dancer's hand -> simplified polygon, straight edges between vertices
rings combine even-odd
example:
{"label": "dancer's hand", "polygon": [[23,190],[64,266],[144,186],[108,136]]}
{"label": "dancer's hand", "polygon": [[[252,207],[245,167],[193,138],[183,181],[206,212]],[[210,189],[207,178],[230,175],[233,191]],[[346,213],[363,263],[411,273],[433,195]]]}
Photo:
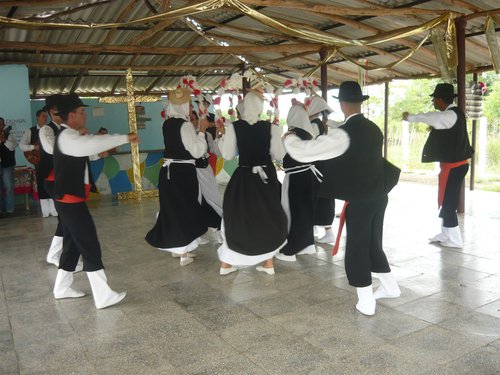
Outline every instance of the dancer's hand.
{"label": "dancer's hand", "polygon": [[138,144],[140,141],[140,139],[137,133],[129,133],[128,135],[128,139],[129,143],[136,144]]}
{"label": "dancer's hand", "polygon": [[201,132],[205,132],[207,128],[211,127],[210,126],[210,122],[205,118],[201,118],[200,120],[199,118],[199,131]]}

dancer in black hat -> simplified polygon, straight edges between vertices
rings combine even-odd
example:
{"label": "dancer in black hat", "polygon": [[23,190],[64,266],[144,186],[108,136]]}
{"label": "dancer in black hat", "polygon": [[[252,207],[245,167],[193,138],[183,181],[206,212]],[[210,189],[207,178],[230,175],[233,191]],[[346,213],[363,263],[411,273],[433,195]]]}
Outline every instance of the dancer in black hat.
{"label": "dancer in black hat", "polygon": [[94,222],[86,204],[89,197],[90,183],[89,156],[98,154],[109,149],[129,142],[136,143],[140,140],[135,132],[127,135],[83,135],[86,121],[85,105],[76,94],[70,94],[61,98],[58,104],[58,113],[63,120],[61,132],[56,136],[54,147],[54,197],[57,210],[61,218],[63,229],[63,248],[53,292],[56,299],[83,297],[84,293],[72,288],[73,276],[80,254],[83,259],[83,269],[87,274],[90,282],[96,308],[101,309],[118,303],[125,297],[125,293],[117,293],[109,287],[102,262],[101,251]]}
{"label": "dancer in black hat", "polygon": [[[400,290],[395,280],[391,274],[391,270],[382,246],[384,212],[388,201],[387,193],[396,183],[399,175],[397,170],[390,174],[382,155],[383,136],[378,126],[364,117],[361,111],[361,103],[369,97],[362,94],[360,86],[355,82],[349,81],[341,84],[338,99],[345,118],[344,124],[335,129],[331,129],[328,134],[309,141],[304,141],[289,133],[284,140],[286,149],[294,159],[305,162],[326,159],[323,180],[319,188],[319,195],[344,200],[348,203],[345,212],[347,231],[345,266],[349,284],[356,287],[358,296],[357,310],[366,315],[374,315],[377,298],[399,298]],[[372,272],[378,274],[382,286],[374,293],[372,287]]]}
{"label": "dancer in black hat", "polygon": [[435,108],[440,111],[412,115],[407,112],[403,112],[403,120],[426,123],[432,127],[422,153],[422,162],[440,162],[441,171],[439,175],[438,201],[439,215],[442,219],[441,232],[429,240],[432,242],[436,242],[446,247],[462,248],[463,244],[456,212],[458,206],[461,187],[469,168],[468,160],[472,155],[473,150],[470,144],[467,131],[465,115],[453,102],[455,96],[453,85],[446,83],[441,83],[436,85],[434,92],[430,94]]}

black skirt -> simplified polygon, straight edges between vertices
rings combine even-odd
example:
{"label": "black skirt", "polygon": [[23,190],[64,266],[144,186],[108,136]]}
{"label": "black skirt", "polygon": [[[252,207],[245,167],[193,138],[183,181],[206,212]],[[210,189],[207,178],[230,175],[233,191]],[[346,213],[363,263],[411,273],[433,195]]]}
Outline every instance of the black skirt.
{"label": "black skirt", "polygon": [[[315,205],[315,214],[314,225],[327,226],[332,225],[335,215],[335,199],[331,198],[326,198],[318,196]],[[326,169],[324,161],[319,161],[315,163],[316,168],[322,173],[324,174]]]}
{"label": "black skirt", "polygon": [[[207,227],[201,205],[199,201],[199,189],[197,176],[194,164],[179,164],[174,163],[167,167],[162,167],[159,176],[159,191],[160,211],[155,225],[147,234],[145,239],[151,245],[160,249],[167,250],[176,248],[175,252],[183,252],[182,248],[187,246],[207,231]],[[192,246],[185,251],[193,250]]]}
{"label": "black skirt", "polygon": [[287,219],[281,205],[281,186],[277,178],[274,166],[271,164],[263,168],[268,177],[265,184],[259,174],[252,172],[252,167],[238,167],[233,174],[228,184],[224,195],[223,210],[225,237],[225,244],[229,249],[242,255],[253,256],[271,253],[282,247],[287,237]]}
{"label": "black skirt", "polygon": [[[288,183],[284,183],[283,187],[288,186],[287,191],[283,190],[284,199],[287,194],[288,200],[285,209],[290,216],[289,231],[287,239],[287,244],[279,251],[286,255],[294,255],[312,245],[314,245],[314,238],[313,227],[315,223],[315,210],[316,198],[319,182],[311,170],[307,170],[299,173],[291,173],[286,175],[285,179],[288,179]],[[282,199],[283,203],[286,200]]]}

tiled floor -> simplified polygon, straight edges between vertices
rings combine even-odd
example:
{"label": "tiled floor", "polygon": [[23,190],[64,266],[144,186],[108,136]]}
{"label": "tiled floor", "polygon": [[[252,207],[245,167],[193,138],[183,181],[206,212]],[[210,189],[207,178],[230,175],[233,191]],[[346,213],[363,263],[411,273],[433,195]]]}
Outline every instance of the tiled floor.
{"label": "tiled floor", "polygon": [[[385,239],[386,252],[403,292],[400,299],[379,301],[376,316],[365,317],[355,311],[356,294],[346,281],[341,250],[333,260],[327,245],[314,256],[300,256],[296,263],[276,262],[276,276],[268,276],[249,268],[224,277],[218,275],[216,245],[212,242],[199,248],[195,263],[183,268],[178,265],[178,260],[147,245],[143,237],[153,224],[158,204],[155,199],[117,203],[105,198],[90,203],[101,241],[108,278],[113,289],[129,293],[122,304],[103,310],[95,310],[91,295],[80,299],[55,301],[51,292],[57,270],[44,262],[57,219],[22,215],[0,220],[0,374],[288,374],[500,374],[500,197],[499,193],[467,192],[466,214],[461,217],[465,245],[463,250],[443,249],[426,241],[440,227],[436,216],[435,187],[402,182],[391,194],[386,216]],[[90,294],[89,283],[84,273],[75,274],[76,287]]]}

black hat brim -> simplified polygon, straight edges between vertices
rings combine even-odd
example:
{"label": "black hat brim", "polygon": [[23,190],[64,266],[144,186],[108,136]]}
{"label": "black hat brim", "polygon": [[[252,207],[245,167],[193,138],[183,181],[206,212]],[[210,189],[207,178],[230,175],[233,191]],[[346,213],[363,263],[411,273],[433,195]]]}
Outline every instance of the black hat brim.
{"label": "black hat brim", "polygon": [[[444,95],[442,94],[437,94],[433,93],[428,96],[433,97],[444,97]],[[457,94],[454,93],[454,94],[450,96],[453,98],[457,97]]]}
{"label": "black hat brim", "polygon": [[54,113],[58,116],[62,116],[61,115],[66,113],[66,114],[72,111],[77,108],[82,107],[89,107],[89,105],[81,104],[78,105],[72,108],[63,110],[64,111],[59,111],[56,113]]}
{"label": "black hat brim", "polygon": [[363,95],[359,97],[345,98],[346,97],[341,98],[340,96],[332,96],[333,98],[338,100],[339,101],[351,102],[355,103],[358,102],[362,102],[368,99],[369,99],[369,95]]}

